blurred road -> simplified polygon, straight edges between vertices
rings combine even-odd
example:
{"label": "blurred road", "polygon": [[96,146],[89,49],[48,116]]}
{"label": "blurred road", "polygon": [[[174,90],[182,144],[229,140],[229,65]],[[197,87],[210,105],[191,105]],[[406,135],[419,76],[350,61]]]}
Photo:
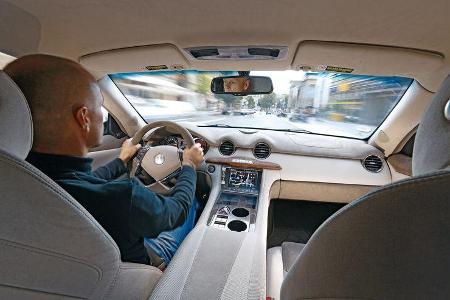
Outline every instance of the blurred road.
{"label": "blurred road", "polygon": [[191,122],[197,125],[212,125],[217,124],[235,127],[254,127],[285,130],[286,129],[300,129],[322,134],[342,136],[349,136],[357,138],[366,138],[376,127],[346,122],[338,122],[316,118],[310,118],[306,121],[289,121],[289,117],[278,117],[275,115],[268,115],[259,112],[249,115],[223,115],[219,112],[197,112],[194,114],[189,114],[174,116],[156,116],[153,118],[146,117],[147,122],[159,120],[168,120],[176,122]]}

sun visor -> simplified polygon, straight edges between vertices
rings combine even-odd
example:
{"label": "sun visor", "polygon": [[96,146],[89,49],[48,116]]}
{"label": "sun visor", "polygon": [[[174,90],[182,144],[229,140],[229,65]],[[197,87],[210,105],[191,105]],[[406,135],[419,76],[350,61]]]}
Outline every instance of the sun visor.
{"label": "sun visor", "polygon": [[298,49],[293,61],[292,68],[308,71],[329,71],[371,75],[402,76],[416,79],[422,86],[431,91],[436,91],[439,86],[450,70],[444,61],[444,57],[438,54],[432,52],[393,47],[358,44],[333,42],[307,41],[299,44]]}
{"label": "sun visor", "polygon": [[98,52],[82,56],[79,61],[85,67],[96,74],[102,74],[128,72],[151,71],[180,70],[189,68],[189,64],[183,55],[176,46],[169,44],[154,45],[134,47],[117,49]]}

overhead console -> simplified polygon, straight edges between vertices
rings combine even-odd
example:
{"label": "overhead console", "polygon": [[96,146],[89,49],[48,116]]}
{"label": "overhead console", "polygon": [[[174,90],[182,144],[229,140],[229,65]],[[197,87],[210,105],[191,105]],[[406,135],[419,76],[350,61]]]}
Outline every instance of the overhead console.
{"label": "overhead console", "polygon": [[221,170],[221,190],[212,210],[208,221],[208,225],[225,230],[237,231],[238,232],[254,230],[254,226],[256,219],[257,209],[257,205],[260,188],[262,171],[254,169],[242,169],[224,166]]}
{"label": "overhead console", "polygon": [[205,60],[278,60],[286,58],[288,47],[284,46],[214,46],[216,47],[208,46],[201,47],[195,47],[183,49],[190,59]]}

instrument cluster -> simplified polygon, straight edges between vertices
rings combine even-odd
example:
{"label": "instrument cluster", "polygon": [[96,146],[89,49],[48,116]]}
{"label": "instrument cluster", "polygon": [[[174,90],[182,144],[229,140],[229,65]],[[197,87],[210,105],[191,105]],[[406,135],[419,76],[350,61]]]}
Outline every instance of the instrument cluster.
{"label": "instrument cluster", "polygon": [[[155,146],[164,145],[170,145],[183,149],[185,148],[185,143],[182,137],[178,135],[170,135],[172,136],[168,136],[164,137],[158,141],[154,144]],[[194,141],[195,143],[199,143],[202,147],[204,152],[205,155],[209,149],[209,146],[207,142],[202,138],[198,137],[194,137]]]}

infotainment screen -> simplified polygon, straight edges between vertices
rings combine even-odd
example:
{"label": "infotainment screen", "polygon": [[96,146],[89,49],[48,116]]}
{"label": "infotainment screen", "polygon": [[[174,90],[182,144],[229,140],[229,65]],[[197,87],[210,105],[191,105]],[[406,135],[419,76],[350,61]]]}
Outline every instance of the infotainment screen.
{"label": "infotainment screen", "polygon": [[246,193],[259,193],[260,177],[260,172],[254,170],[242,169],[226,168],[222,168],[222,186],[223,190],[233,191],[237,192]]}

